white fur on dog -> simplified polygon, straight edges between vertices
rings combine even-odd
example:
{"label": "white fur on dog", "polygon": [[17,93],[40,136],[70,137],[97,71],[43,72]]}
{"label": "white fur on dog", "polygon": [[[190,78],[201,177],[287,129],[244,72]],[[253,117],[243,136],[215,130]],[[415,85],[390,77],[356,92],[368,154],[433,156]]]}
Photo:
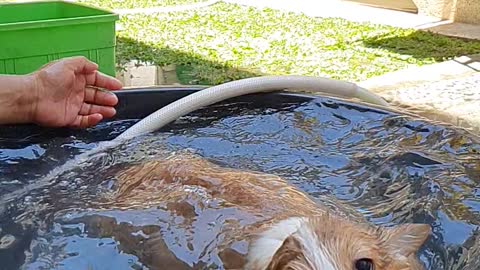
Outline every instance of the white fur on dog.
{"label": "white fur on dog", "polygon": [[331,270],[336,270],[333,261],[329,252],[318,240],[315,234],[308,225],[308,219],[296,217],[294,218],[289,218],[278,223],[268,230],[261,234],[261,235],[252,245],[250,252],[246,269],[251,269],[255,266],[256,269],[265,269],[269,264],[276,251],[280,248],[287,237],[294,236],[300,243],[304,250],[305,257],[314,269]]}

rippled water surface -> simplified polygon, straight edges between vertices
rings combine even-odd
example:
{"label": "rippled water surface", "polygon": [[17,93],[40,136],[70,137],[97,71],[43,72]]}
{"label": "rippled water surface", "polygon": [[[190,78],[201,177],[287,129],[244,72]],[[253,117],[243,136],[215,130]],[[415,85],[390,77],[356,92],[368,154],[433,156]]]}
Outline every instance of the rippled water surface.
{"label": "rippled water surface", "polygon": [[[177,215],[169,202],[158,203],[146,202],[136,206],[111,207],[108,196],[116,187],[115,173],[132,163],[161,158],[176,151],[187,149],[226,167],[252,170],[279,175],[317,199],[329,194],[354,207],[371,222],[388,226],[408,222],[429,223],[433,228],[433,233],[419,254],[428,269],[480,269],[480,263],[480,184],[480,147],[478,139],[464,132],[391,113],[366,109],[359,106],[323,98],[306,102],[296,101],[281,104],[257,103],[224,103],[190,114],[159,132],[139,138],[95,158],[80,167],[64,173],[50,181],[39,181],[46,173],[82,152],[95,147],[102,140],[110,140],[137,121],[128,120],[105,123],[92,130],[82,131],[39,130],[22,128],[4,128],[0,133],[0,253],[1,269],[153,269],[162,265],[162,269],[187,269],[189,265],[201,269],[222,269],[214,248],[221,225],[235,218],[237,214],[210,206],[189,205],[183,216]],[[166,266],[158,261],[169,256],[176,256],[179,262]],[[159,249],[158,244],[170,252],[161,255],[148,252]],[[194,220],[190,228],[183,226],[185,218]],[[150,248],[148,238],[157,238],[155,246]],[[238,243],[237,250],[245,249],[244,243]]]}

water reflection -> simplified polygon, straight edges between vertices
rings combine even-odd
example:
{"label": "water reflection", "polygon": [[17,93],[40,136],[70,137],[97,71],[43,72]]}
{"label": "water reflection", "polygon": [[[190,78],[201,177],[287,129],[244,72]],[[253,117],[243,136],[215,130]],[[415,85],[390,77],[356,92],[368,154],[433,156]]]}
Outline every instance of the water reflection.
{"label": "water reflection", "polygon": [[[118,182],[116,175],[130,165],[157,159],[187,149],[226,167],[252,170],[279,175],[324,203],[334,206],[338,203],[326,200],[326,195],[334,195],[339,201],[352,205],[367,219],[377,224],[389,225],[409,222],[430,223],[434,229],[434,235],[429,239],[420,255],[429,269],[476,269],[480,267],[479,257],[480,165],[480,144],[478,139],[464,132],[393,114],[336,102],[328,99],[317,99],[313,101],[284,104],[269,104],[268,109],[254,103],[238,104],[226,103],[196,112],[170,126],[167,130],[143,137],[93,160],[89,164],[61,176],[50,186],[35,190],[8,205],[1,205],[0,236],[11,235],[16,241],[0,250],[0,261],[8,261],[3,269],[16,269],[22,265],[27,269],[152,269],[163,267],[167,269],[223,269],[214,247],[222,236],[220,228],[253,222],[254,217],[243,216],[233,209],[207,207],[184,201],[152,196],[147,200],[127,200],[112,205]],[[1,150],[0,169],[5,181],[0,182],[0,194],[5,194],[35,180],[38,176],[82,151],[94,147],[100,138],[112,138],[134,122],[133,121],[110,123],[80,134],[67,133],[58,135],[48,141],[26,140],[19,150]],[[245,243],[235,242],[225,253],[231,257],[245,252]],[[2,149],[13,149],[11,140],[2,139]]]}

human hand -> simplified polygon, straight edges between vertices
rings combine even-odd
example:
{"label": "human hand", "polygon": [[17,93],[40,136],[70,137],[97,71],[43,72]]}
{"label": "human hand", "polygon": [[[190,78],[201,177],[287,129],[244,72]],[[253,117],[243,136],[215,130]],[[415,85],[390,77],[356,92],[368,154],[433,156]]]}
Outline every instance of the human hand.
{"label": "human hand", "polygon": [[[85,128],[93,126],[99,123],[103,119],[112,117],[117,113],[114,107],[118,102],[118,98],[108,90],[117,90],[122,88],[121,84],[117,79],[103,74],[98,71],[98,65],[90,61],[84,57],[74,57],[70,58],[65,58],[48,64],[32,74],[33,82],[33,90],[32,94],[34,98],[31,115],[31,122],[44,126],[53,127],[66,127]],[[106,90],[102,90],[98,88],[105,88]]]}

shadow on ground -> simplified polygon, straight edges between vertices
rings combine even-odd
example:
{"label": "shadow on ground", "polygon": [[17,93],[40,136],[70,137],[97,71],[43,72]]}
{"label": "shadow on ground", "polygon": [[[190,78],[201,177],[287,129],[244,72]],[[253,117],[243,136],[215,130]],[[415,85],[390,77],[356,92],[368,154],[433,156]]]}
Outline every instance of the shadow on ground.
{"label": "shadow on ground", "polygon": [[188,53],[165,47],[157,48],[133,39],[121,37],[117,37],[117,47],[116,51],[117,65],[120,69],[126,65],[130,60],[138,60],[141,62],[149,62],[159,66],[175,65],[176,69],[177,77],[181,84],[188,85],[196,84],[197,85],[213,85],[239,79],[263,75],[259,72],[254,72],[233,67],[203,59],[202,57],[197,55]]}
{"label": "shadow on ground", "polygon": [[364,40],[363,43],[365,47],[386,49],[394,53],[398,53],[404,55],[410,55],[417,59],[432,59],[436,61],[442,61],[451,59],[458,56],[476,54],[480,51],[480,40],[469,40],[460,38],[450,37],[434,33],[423,31],[415,31],[408,35],[402,36],[397,36],[393,33],[389,33]]}

